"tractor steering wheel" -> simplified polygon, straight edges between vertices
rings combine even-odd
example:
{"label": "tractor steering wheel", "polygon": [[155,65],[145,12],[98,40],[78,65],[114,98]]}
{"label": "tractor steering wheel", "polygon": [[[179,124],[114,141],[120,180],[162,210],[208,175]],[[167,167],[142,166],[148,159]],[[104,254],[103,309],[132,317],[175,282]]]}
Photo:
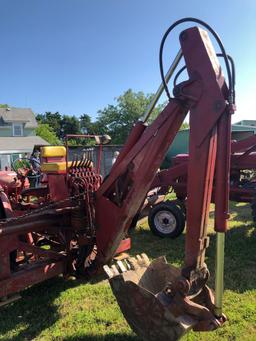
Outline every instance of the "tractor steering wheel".
{"label": "tractor steering wheel", "polygon": [[[37,172],[33,170],[33,166],[29,158],[18,158],[13,162],[12,163],[12,167],[15,172],[20,176],[24,178],[35,179],[40,177],[41,173],[40,171],[38,172]],[[38,166],[40,166],[40,162],[34,159],[33,162],[38,163]]]}

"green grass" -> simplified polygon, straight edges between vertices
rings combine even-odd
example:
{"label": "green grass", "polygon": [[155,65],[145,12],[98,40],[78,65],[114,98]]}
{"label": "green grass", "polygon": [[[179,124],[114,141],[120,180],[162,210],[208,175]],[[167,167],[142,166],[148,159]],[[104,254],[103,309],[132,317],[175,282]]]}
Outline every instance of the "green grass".
{"label": "green grass", "polygon": [[[84,283],[80,281],[65,280],[60,277],[45,282],[28,289],[22,293],[22,299],[0,310],[0,340],[8,341],[29,340],[61,340],[66,341],[97,340],[140,341],[138,337],[131,332],[116,303],[107,281],[98,281],[90,283]],[[181,340],[227,341],[240,340],[251,341],[256,340],[256,232],[252,223],[249,205],[231,203],[231,218],[226,238],[225,271],[225,285],[224,308],[229,320],[222,328],[210,333],[190,333]],[[166,255],[169,262],[175,265],[181,266],[184,255],[184,235],[175,240],[161,239],[152,235],[144,223],[132,233],[133,247],[130,254],[146,252],[150,258],[155,258],[161,255]],[[212,230],[212,219],[210,219],[210,233],[211,239],[210,246],[207,252],[207,263],[212,275],[209,285],[213,286],[214,273],[215,236]]]}

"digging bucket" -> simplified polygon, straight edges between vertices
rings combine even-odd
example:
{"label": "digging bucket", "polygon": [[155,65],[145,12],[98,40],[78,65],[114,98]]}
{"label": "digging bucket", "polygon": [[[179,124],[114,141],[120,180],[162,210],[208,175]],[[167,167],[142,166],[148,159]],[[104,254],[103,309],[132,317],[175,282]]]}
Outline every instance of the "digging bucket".
{"label": "digging bucket", "polygon": [[[104,269],[109,278],[110,285],[125,318],[134,332],[144,340],[151,341],[172,341],[177,340],[192,329],[197,330],[212,330],[217,328],[221,324],[208,309],[202,303],[194,302],[189,298],[177,292],[173,294],[170,288],[181,276],[181,271],[175,267],[167,264],[165,257],[161,257],[150,263],[148,257],[144,254],[131,258],[122,261],[117,261],[116,265],[109,266],[105,265]],[[207,287],[204,291],[208,291]],[[202,291],[199,295],[202,295]]]}

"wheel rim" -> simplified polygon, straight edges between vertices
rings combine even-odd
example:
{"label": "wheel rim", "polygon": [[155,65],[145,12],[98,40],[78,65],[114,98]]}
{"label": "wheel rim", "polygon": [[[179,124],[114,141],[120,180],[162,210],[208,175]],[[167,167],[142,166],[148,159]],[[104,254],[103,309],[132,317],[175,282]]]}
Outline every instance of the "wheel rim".
{"label": "wheel rim", "polygon": [[168,234],[173,232],[176,229],[177,223],[175,216],[169,211],[165,210],[160,210],[162,211],[157,212],[154,218],[154,224],[157,230],[162,233],[164,234]]}

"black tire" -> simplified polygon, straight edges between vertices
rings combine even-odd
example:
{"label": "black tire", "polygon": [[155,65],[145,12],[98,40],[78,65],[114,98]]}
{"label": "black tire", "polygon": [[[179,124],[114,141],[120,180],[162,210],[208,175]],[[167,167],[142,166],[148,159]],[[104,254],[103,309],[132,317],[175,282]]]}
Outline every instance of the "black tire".
{"label": "black tire", "polygon": [[168,201],[157,204],[150,210],[148,217],[148,223],[152,233],[160,237],[165,238],[170,238],[174,239],[181,235],[184,230],[185,226],[185,216],[181,208],[174,203],[170,202],[171,201]]}
{"label": "black tire", "polygon": [[173,204],[175,204],[182,212],[185,218],[186,221],[186,207],[185,200],[181,200],[177,199]]}
{"label": "black tire", "polygon": [[251,203],[252,215],[253,220],[256,224],[256,196],[254,196]]}
{"label": "black tire", "polygon": [[128,232],[134,230],[136,228],[138,220],[139,220],[140,212],[136,214],[132,220],[131,224],[128,230]]}

